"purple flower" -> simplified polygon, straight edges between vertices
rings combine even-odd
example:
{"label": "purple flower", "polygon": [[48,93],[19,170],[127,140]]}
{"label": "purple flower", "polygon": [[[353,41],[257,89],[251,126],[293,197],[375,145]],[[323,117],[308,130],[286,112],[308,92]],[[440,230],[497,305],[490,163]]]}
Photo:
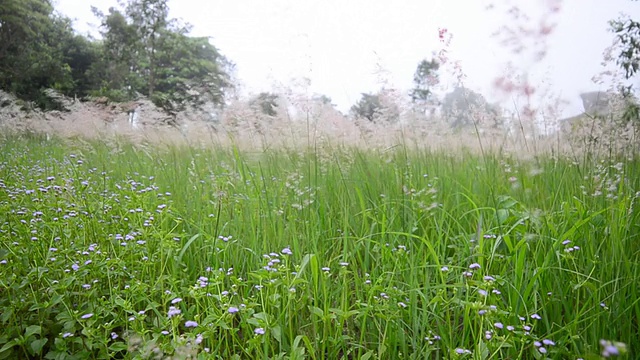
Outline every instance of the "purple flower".
{"label": "purple flower", "polygon": [[544,345],[549,346],[553,346],[557,345],[553,341],[548,339],[544,339],[542,342]]}
{"label": "purple flower", "polygon": [[481,267],[478,263],[474,263],[470,265],[469,264],[469,269],[474,270],[480,269]]}
{"label": "purple flower", "polygon": [[443,272],[448,272],[449,270],[450,269],[446,266],[442,266],[440,270]]}
{"label": "purple flower", "polygon": [[288,255],[292,255],[292,251],[290,250],[291,249],[287,247],[281,250],[282,254]]}
{"label": "purple flower", "polygon": [[177,307],[172,306],[171,305],[167,314],[170,319],[172,317],[178,315],[181,313],[181,310],[176,308]]}
{"label": "purple flower", "polygon": [[65,338],[73,336],[73,333],[67,332],[63,334],[62,337]]}
{"label": "purple flower", "polygon": [[494,326],[499,329],[503,329],[504,327],[504,325],[502,323],[498,322],[493,324],[495,325]]}
{"label": "purple flower", "polygon": [[176,298],[172,300],[171,303],[172,304],[176,304],[182,301],[182,299],[180,298]]}
{"label": "purple flower", "polygon": [[92,313],[88,313],[81,316],[82,319],[87,319],[91,318],[94,314]]}
{"label": "purple flower", "polygon": [[484,275],[484,280],[489,282],[491,281],[495,281],[495,278],[491,276],[487,275],[485,277]]}
{"label": "purple flower", "polygon": [[537,313],[533,313],[535,314],[531,315],[532,320],[533,319],[540,320],[541,318]]}
{"label": "purple flower", "polygon": [[260,327],[261,328],[256,328],[254,331],[255,334],[258,335],[264,335],[265,333],[265,329]]}
{"label": "purple flower", "polygon": [[186,321],[185,323],[185,327],[189,328],[193,327],[197,327],[198,325],[198,323],[194,321]]}
{"label": "purple flower", "polygon": [[236,307],[231,306],[231,307],[228,308],[228,313],[233,314],[238,312],[240,310]]}

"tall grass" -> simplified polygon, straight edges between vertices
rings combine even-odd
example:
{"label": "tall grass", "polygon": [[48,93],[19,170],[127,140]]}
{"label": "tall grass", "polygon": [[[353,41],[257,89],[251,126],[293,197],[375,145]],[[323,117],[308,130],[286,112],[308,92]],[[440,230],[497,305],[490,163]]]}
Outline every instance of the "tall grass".
{"label": "tall grass", "polygon": [[576,161],[545,156],[525,161],[503,154],[479,156],[403,148],[381,151],[341,147],[311,151],[276,150],[256,154],[235,149],[153,148],[116,143],[75,143],[8,137],[0,144],[0,309],[0,358],[65,359],[98,358],[304,359],[570,359],[622,355],[631,359],[639,357],[640,262],[640,162],[637,158]]}

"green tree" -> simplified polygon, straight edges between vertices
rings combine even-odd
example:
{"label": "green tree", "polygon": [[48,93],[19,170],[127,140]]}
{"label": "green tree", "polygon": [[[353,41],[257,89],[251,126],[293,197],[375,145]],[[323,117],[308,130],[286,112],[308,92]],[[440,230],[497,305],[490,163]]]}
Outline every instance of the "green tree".
{"label": "green tree", "polygon": [[47,108],[57,106],[49,101],[43,90],[50,88],[65,91],[73,88],[73,78],[70,65],[66,61],[64,50],[66,45],[65,41],[74,35],[70,19],[54,14],[51,2],[46,0],[3,0],[0,4],[0,88],[16,94],[20,98],[31,101],[35,101],[37,105]]}
{"label": "green tree", "polygon": [[351,111],[358,117],[364,118],[370,121],[374,121],[376,117],[382,114],[382,108],[383,108],[380,97],[379,95],[368,94],[366,93],[361,93],[362,97],[356,104],[351,107]]}
{"label": "green tree", "polygon": [[278,103],[279,95],[267,92],[263,92],[254,97],[250,102],[250,106],[256,109],[265,115],[270,116],[276,116],[278,109]]}
{"label": "green tree", "polygon": [[[610,28],[615,34],[620,46],[620,51],[618,55],[617,63],[625,72],[625,78],[628,80],[634,77],[640,69],[640,22],[629,17],[625,18],[610,21]],[[623,122],[633,121],[640,124],[640,105],[637,100],[633,95],[634,88],[632,84],[620,89],[623,96],[626,100],[625,110],[622,117]]]}
{"label": "green tree", "polygon": [[418,64],[413,80],[414,84],[414,88],[412,89],[410,94],[413,102],[425,106],[432,100],[433,96],[432,87],[439,83],[439,78],[437,72],[440,66],[438,62],[434,60],[429,61],[424,59]]}

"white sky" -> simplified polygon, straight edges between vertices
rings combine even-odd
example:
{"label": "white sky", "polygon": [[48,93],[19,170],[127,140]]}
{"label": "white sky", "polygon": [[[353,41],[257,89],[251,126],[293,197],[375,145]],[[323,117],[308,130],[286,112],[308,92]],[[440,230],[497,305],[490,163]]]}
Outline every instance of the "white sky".
{"label": "white sky", "polygon": [[[582,111],[578,93],[594,90],[606,90],[606,85],[596,86],[590,79],[603,70],[601,63],[603,50],[611,44],[613,36],[608,30],[608,20],[616,18],[621,12],[640,18],[640,3],[626,0],[531,0],[526,2],[513,0],[283,0],[169,0],[170,15],[195,25],[191,35],[212,37],[212,43],[237,66],[237,74],[247,92],[270,90],[277,84],[289,84],[292,78],[309,77],[310,91],[329,95],[340,110],[346,110],[358,100],[361,92],[373,92],[381,88],[383,79],[375,70],[381,67],[390,86],[405,90],[411,89],[413,74],[419,61],[440,50],[442,46],[438,39],[438,28],[447,28],[453,37],[449,51],[450,58],[461,62],[465,85],[482,93],[491,100],[514,101],[494,96],[492,84],[503,73],[508,60],[518,64],[517,73],[527,75],[537,88],[548,87],[568,101],[564,117]],[[499,43],[493,33],[501,29],[533,26],[536,30],[541,21],[558,26],[545,38],[547,55],[541,62],[533,61],[533,54],[538,47],[530,37],[523,53],[515,55]],[[56,9],[76,20],[75,25],[80,32],[95,31],[97,20],[89,10],[92,5],[104,11],[117,4],[116,0],[56,0]],[[506,16],[506,10],[517,3],[530,18],[531,22],[517,22],[510,16]],[[553,14],[546,10],[553,3],[560,3],[560,12]],[[493,3],[493,10],[485,9]],[[445,79],[447,70],[442,70]]]}

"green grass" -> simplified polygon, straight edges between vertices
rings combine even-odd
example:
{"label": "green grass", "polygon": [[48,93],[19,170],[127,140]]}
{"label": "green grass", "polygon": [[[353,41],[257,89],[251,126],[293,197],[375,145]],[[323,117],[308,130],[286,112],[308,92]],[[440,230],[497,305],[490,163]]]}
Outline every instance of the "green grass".
{"label": "green grass", "polygon": [[604,349],[601,340],[620,341],[621,356],[632,360],[640,356],[640,215],[640,160],[580,162],[543,156],[526,162],[506,155],[479,156],[400,149],[384,152],[338,147],[321,151],[271,151],[259,154],[230,149],[167,148],[155,149],[118,144],[48,142],[34,138],[4,137],[0,146],[0,358],[59,359],[109,358],[300,359],[599,359]]}

